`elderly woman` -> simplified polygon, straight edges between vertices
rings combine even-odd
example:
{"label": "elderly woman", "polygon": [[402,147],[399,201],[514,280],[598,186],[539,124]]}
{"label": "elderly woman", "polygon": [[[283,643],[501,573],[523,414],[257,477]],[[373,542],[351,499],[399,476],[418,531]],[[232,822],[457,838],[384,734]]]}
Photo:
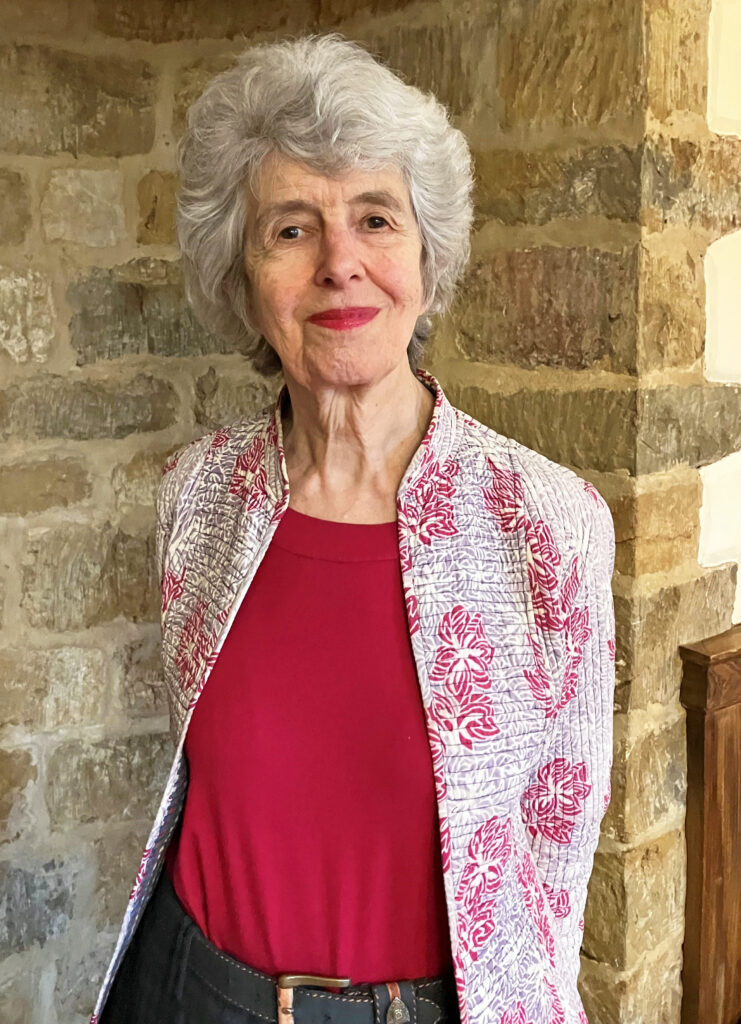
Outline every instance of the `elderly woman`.
{"label": "elderly woman", "polygon": [[417,367],[433,314],[445,310],[469,252],[471,174],[468,148],[437,100],[404,83],[364,50],[333,35],[250,48],[234,68],[216,77],[191,109],[180,156],[179,234],[191,302],[207,324],[241,342],[262,374],[282,373],[284,383],[274,404],[183,446],[166,465],[157,501],[157,554],[162,590],[163,657],[176,754],[92,1020],[111,1024],[292,1024],[586,1024],[577,984],[587,882],[610,789],[614,673],[613,526],[607,504],[588,481],[452,407],[435,376]]}

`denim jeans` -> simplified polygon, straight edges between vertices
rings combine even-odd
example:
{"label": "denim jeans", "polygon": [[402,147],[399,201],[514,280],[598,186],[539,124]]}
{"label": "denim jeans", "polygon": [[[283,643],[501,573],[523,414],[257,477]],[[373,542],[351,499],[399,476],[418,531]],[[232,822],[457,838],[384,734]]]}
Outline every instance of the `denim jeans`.
{"label": "denim jeans", "polygon": [[[224,954],[211,943],[183,908],[164,866],[119,969],[100,1018],[102,1024],[279,1024],[274,978]],[[294,1014],[281,1024],[372,1024],[385,1024],[390,998],[384,985],[356,984],[335,994],[317,986],[298,986],[293,990]],[[411,979],[402,983],[401,996],[410,1014],[410,1024],[461,1024],[452,969],[440,978]],[[253,996],[254,985],[259,993]]]}

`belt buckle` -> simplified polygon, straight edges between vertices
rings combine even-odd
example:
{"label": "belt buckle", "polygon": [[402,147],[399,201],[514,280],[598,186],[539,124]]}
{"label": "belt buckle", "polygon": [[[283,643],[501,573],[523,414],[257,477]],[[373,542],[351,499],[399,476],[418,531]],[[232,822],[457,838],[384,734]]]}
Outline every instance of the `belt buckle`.
{"label": "belt buckle", "polygon": [[283,989],[292,988],[301,985],[313,985],[329,987],[337,987],[344,988],[351,985],[351,978],[340,978],[323,976],[311,974],[304,974],[284,973],[278,975],[276,983],[278,987]]}

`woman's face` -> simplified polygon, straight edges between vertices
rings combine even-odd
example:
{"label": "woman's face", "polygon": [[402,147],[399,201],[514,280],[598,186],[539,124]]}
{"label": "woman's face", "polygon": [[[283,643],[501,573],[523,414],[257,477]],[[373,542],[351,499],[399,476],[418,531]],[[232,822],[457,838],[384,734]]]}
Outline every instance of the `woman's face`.
{"label": "woman's face", "polygon": [[376,171],[352,170],[332,179],[282,156],[272,155],[261,168],[255,199],[250,199],[245,257],[248,286],[250,320],[280,356],[286,378],[310,389],[376,382],[404,361],[417,317],[424,311],[421,269],[421,243],[408,192],[399,169],[391,167]]}

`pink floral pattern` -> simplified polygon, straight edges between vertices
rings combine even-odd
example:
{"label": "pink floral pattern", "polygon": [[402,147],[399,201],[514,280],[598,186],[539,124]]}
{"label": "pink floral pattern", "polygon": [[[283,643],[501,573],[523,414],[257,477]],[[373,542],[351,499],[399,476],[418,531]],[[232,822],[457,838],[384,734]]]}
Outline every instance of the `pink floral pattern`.
{"label": "pink floral pattern", "polygon": [[454,697],[462,699],[468,695],[473,685],[484,688],[490,688],[489,667],[495,650],[487,639],[481,615],[467,611],[462,605],[457,605],[444,614],[438,626],[437,634],[441,642],[430,675],[431,682],[442,682]]}
{"label": "pink floral pattern", "polygon": [[532,858],[526,853],[517,864],[517,876],[523,891],[524,902],[530,912],[538,938],[542,945],[551,966],[555,966],[555,941],[549,924],[544,895],[542,886],[538,883]]}
{"label": "pink floral pattern", "polygon": [[500,1024],[534,1024],[526,1013],[525,1008],[522,1002],[518,1001],[514,1009],[506,1011],[500,1018]]}
{"label": "pink floral pattern", "polygon": [[409,534],[410,544],[419,543],[429,546],[436,538],[451,537],[456,534],[454,507],[452,500],[456,492],[454,479],[459,470],[458,465],[449,460],[442,466],[435,458],[429,446],[424,446],[419,478],[415,487],[408,491],[403,501],[398,501],[398,520],[400,532]]}
{"label": "pink floral pattern", "polygon": [[180,597],[184,592],[184,586],[186,575],[186,566],[183,566],[182,571],[178,577],[170,570],[166,571],[162,580],[161,595],[161,613],[165,613],[173,601]]}
{"label": "pink floral pattern", "polygon": [[577,817],[582,813],[584,801],[591,791],[591,785],[586,781],[587,767],[584,761],[573,765],[563,758],[556,758],[539,768],[537,775],[537,782],[526,789],[521,798],[522,819],[531,835],[540,835],[554,843],[563,844],[570,843]]}
{"label": "pink floral pattern", "polygon": [[246,505],[249,512],[264,508],[268,500],[267,485],[267,472],[265,464],[266,440],[257,436],[246,452],[237,457],[234,468],[229,488],[230,493],[237,495]]}

